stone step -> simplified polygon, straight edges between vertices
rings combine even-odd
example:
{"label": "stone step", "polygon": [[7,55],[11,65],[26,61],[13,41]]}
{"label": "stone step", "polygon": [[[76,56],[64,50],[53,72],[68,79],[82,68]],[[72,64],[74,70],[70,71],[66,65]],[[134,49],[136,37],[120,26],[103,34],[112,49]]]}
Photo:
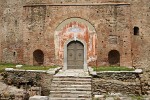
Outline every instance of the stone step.
{"label": "stone step", "polygon": [[61,94],[65,93],[76,94],[76,93],[79,94],[77,93],[82,94],[91,94],[91,91],[50,91],[50,94],[54,93],[57,94]]}
{"label": "stone step", "polygon": [[86,76],[88,75],[84,76],[63,76],[55,75],[52,77],[57,78],[91,78],[91,76],[90,75]]}
{"label": "stone step", "polygon": [[89,76],[85,75],[87,76],[66,76],[56,75],[52,77],[57,78],[83,78],[81,79],[85,78],[89,78],[90,80],[91,76],[87,75]]}
{"label": "stone step", "polygon": [[[91,84],[92,83],[91,76],[87,76],[89,75],[85,73],[81,73],[77,72],[75,74],[73,70],[73,72],[67,71],[69,72],[64,73],[66,72],[60,72],[60,73],[55,75],[53,78],[51,86],[50,97],[49,95],[50,99],[51,100],[91,100],[92,96],[91,91],[92,91]],[[79,73],[80,75],[77,74]]]}
{"label": "stone step", "polygon": [[51,93],[50,98],[58,97],[56,98],[91,98],[93,96],[89,95],[83,95],[71,94],[52,94]]}
{"label": "stone step", "polygon": [[51,84],[52,87],[55,86],[59,87],[57,86],[64,87],[68,87],[66,86],[73,87],[91,87],[91,84],[86,84],[82,85],[78,84],[71,84],[69,85],[65,84],[59,85],[55,84]]}
{"label": "stone step", "polygon": [[51,88],[51,91],[91,91],[91,88],[87,88],[89,87],[85,88],[71,88],[65,87],[67,88],[54,87],[56,88]]}
{"label": "stone step", "polygon": [[65,88],[91,88],[91,84],[87,85],[89,84],[81,85],[74,84],[68,85],[63,84],[59,85],[55,84],[51,84],[52,89],[53,87],[56,88],[54,87]]}
{"label": "stone step", "polygon": [[93,99],[83,98],[52,98],[54,97],[50,98],[50,100],[91,100]]}
{"label": "stone step", "polygon": [[67,84],[74,85],[72,84],[76,85],[80,85],[84,84],[89,85],[92,83],[90,82],[82,82],[78,81],[80,82],[76,81],[72,82],[73,81],[52,81],[52,84],[58,84],[61,85],[62,84],[69,85]]}
{"label": "stone step", "polygon": [[68,98],[91,98],[92,97],[91,94],[92,93],[84,94],[79,93],[81,92],[77,93],[60,93],[58,94],[54,92],[55,93],[50,93],[50,98],[55,97]]}
{"label": "stone step", "polygon": [[91,82],[91,79],[89,78],[67,78],[69,77],[65,78],[60,78],[56,77],[58,78],[53,78],[53,81],[87,81]]}

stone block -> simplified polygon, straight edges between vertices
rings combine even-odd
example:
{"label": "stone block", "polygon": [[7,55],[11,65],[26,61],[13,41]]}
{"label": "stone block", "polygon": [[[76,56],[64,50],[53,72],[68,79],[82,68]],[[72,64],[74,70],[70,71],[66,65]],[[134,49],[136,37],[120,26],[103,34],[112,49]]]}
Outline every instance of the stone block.
{"label": "stone block", "polygon": [[12,68],[5,68],[5,71],[12,71],[14,69]]}
{"label": "stone block", "polygon": [[19,68],[23,67],[23,65],[17,65],[14,67]]}
{"label": "stone block", "polygon": [[135,72],[138,73],[142,73],[144,71],[141,69],[136,69]]}
{"label": "stone block", "polygon": [[48,96],[32,96],[34,97],[30,97],[29,100],[48,100]]}

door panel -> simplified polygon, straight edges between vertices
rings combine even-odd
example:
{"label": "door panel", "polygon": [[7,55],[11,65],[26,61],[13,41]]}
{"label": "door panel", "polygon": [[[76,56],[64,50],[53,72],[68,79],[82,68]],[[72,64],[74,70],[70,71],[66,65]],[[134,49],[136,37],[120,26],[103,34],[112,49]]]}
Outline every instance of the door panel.
{"label": "door panel", "polygon": [[84,54],[83,55],[83,50],[77,50],[76,53],[76,60],[83,60]]}
{"label": "door panel", "polygon": [[74,60],[75,56],[74,50],[68,50],[68,57],[69,59],[67,60]]}
{"label": "door panel", "polygon": [[77,50],[78,49],[83,49],[83,44],[79,43],[76,43]]}
{"label": "door panel", "polygon": [[77,44],[73,42],[74,43],[69,43],[68,49],[73,49],[74,51],[74,46]]}
{"label": "door panel", "polygon": [[68,44],[67,49],[67,61],[68,69],[83,69],[84,59],[84,47],[82,43],[80,42],[72,42]]}

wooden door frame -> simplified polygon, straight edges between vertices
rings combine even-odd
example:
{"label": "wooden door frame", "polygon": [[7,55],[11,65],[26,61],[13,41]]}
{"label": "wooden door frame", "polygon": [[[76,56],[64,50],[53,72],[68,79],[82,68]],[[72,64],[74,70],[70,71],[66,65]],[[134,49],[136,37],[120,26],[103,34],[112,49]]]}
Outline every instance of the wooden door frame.
{"label": "wooden door frame", "polygon": [[88,71],[87,62],[87,47],[86,42],[79,39],[74,39],[76,40],[73,39],[69,39],[71,40],[67,40],[64,45],[64,65],[63,70],[67,70],[68,69],[67,66],[67,46],[70,42],[74,41],[78,41],[82,43],[84,47],[84,59],[83,70]]}

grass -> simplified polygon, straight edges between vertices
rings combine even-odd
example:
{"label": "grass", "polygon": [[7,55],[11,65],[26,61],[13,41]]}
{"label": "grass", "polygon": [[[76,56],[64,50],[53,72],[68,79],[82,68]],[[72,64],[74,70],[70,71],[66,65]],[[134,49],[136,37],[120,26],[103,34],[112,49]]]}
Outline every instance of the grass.
{"label": "grass", "polygon": [[93,67],[94,69],[94,71],[133,71],[134,69],[133,68],[129,68],[121,66],[100,66],[98,67]]}
{"label": "grass", "polygon": [[58,66],[35,66],[25,65],[22,67],[18,69],[31,70],[47,70],[51,68],[56,68]]}
{"label": "grass", "polygon": [[4,63],[0,64],[0,73],[4,71],[6,67],[7,68],[15,68],[15,65],[13,64],[8,64],[10,63],[7,64]]}
{"label": "grass", "polygon": [[143,97],[141,96],[132,96],[132,100],[143,100]]}
{"label": "grass", "polygon": [[0,65],[0,73],[4,71],[6,67],[7,68],[12,68],[17,69],[30,70],[47,70],[51,68],[55,68],[58,66],[35,66],[27,65],[23,65],[23,67],[19,68],[14,67],[17,65],[15,64],[3,63],[1,64]]}

